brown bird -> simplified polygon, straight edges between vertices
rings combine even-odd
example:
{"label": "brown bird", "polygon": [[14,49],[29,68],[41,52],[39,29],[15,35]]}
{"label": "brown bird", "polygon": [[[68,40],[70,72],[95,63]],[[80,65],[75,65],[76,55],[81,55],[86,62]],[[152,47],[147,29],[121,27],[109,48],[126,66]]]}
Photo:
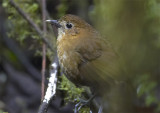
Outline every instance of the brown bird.
{"label": "brown bird", "polygon": [[112,86],[114,87],[115,85],[120,84],[126,79],[125,75],[123,74],[124,72],[121,65],[119,56],[116,53],[111,46],[111,45],[108,41],[104,40],[98,32],[90,25],[82,19],[78,17],[73,15],[68,14],[57,20],[48,20],[46,21],[50,22],[54,27],[55,25],[58,31],[57,44],[57,50],[60,66],[68,79],[78,86],[88,86],[95,92],[100,95],[106,95],[105,92]]}

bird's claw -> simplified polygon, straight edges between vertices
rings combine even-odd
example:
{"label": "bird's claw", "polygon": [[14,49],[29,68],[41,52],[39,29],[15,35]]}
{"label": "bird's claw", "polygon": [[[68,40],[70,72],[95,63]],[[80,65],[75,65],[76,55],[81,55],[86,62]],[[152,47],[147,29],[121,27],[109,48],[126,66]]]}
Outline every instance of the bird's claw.
{"label": "bird's claw", "polygon": [[80,99],[80,103],[79,101],[75,106],[75,108],[74,113],[78,113],[82,107],[87,105],[91,102],[88,100],[86,100]]}
{"label": "bird's claw", "polygon": [[[75,108],[74,113],[78,113],[80,109],[84,106],[89,105],[94,98],[95,98],[96,94],[95,94],[92,96],[87,100],[79,99],[81,101],[75,105]],[[89,112],[92,113],[92,111]],[[78,109],[77,110],[77,108],[78,108]]]}

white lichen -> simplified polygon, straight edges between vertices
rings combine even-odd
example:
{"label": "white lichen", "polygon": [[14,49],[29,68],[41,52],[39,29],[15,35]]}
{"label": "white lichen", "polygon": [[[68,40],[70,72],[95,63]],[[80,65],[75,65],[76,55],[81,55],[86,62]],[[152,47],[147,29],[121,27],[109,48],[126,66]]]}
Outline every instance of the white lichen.
{"label": "white lichen", "polygon": [[57,69],[57,65],[58,64],[54,63],[51,65],[52,67],[49,80],[48,86],[43,102],[44,102],[48,103],[55,94],[56,92],[57,76],[57,71],[58,73]]}

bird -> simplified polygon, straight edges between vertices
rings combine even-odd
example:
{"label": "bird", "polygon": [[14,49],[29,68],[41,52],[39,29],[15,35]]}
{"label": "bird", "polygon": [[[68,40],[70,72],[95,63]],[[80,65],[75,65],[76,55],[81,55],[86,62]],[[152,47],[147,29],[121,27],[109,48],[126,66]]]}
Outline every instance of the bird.
{"label": "bird", "polygon": [[121,59],[120,57],[114,49],[111,44],[110,41],[105,38],[103,38],[99,32],[93,27],[84,20],[81,18],[75,15],[69,14],[64,15],[64,16],[57,20],[45,20],[48,22],[57,29],[58,33],[56,45],[57,45],[57,53],[59,61],[60,66],[67,78],[77,86],[88,86],[92,91],[98,95],[105,96],[106,98],[106,92],[107,92],[120,85],[118,84],[123,84],[127,77],[124,73],[125,72],[121,63]]}

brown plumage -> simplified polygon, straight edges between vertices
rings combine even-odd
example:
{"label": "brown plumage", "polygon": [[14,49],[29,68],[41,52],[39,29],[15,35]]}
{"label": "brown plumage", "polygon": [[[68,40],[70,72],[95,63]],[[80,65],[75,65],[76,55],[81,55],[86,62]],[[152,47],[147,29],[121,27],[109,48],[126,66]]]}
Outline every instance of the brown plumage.
{"label": "brown plumage", "polygon": [[104,40],[96,30],[90,25],[80,18],[76,16],[72,15],[66,15],[57,21],[51,22],[53,25],[57,26],[58,31],[57,46],[57,51],[60,65],[63,70],[64,73],[70,81],[79,86],[83,85],[88,86],[98,93],[105,93],[105,89],[107,91],[107,87],[111,86],[115,87],[116,84],[121,84],[126,79],[123,68],[120,63],[120,59],[111,46],[108,41]]}
{"label": "brown plumage", "polygon": [[[59,22],[64,27],[62,27],[58,29],[63,29],[64,33],[60,34],[60,32],[57,41],[57,51],[60,64],[63,69],[65,74],[68,78],[69,79],[77,85],[85,85],[92,86],[95,84],[96,86],[101,83],[102,83],[103,86],[105,83],[111,83],[115,82],[116,79],[120,79],[119,74],[120,76],[120,67],[117,67],[119,62],[118,61],[118,57],[115,53],[110,44],[106,42],[94,28],[83,20],[76,16],[72,15],[66,15],[59,20]],[[64,22],[72,24],[74,26],[70,29],[66,29],[64,25],[65,25]]]}

